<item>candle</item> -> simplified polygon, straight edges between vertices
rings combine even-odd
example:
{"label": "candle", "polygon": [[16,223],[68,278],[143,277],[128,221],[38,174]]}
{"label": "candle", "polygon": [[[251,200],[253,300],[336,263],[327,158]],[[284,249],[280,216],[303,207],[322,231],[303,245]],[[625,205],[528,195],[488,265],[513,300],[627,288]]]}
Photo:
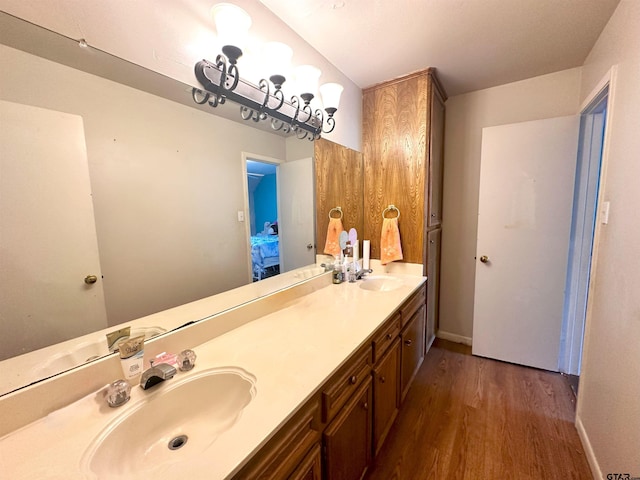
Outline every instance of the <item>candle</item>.
{"label": "candle", "polygon": [[363,240],[363,269],[369,269],[370,267],[370,240]]}

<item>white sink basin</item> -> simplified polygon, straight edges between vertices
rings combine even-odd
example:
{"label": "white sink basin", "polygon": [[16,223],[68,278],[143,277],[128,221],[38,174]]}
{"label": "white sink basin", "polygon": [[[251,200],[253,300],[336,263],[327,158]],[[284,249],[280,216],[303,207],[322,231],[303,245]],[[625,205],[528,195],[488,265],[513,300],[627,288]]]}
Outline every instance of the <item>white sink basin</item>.
{"label": "white sink basin", "polygon": [[402,287],[403,283],[398,279],[393,277],[387,276],[364,276],[360,284],[360,288],[371,291],[379,291],[381,292],[392,291]]}
{"label": "white sink basin", "polygon": [[169,472],[178,474],[186,462],[196,462],[221,433],[231,428],[240,417],[243,410],[256,395],[255,377],[240,368],[230,367],[211,369],[180,379],[179,375],[145,392],[144,399],[134,404],[121,407],[124,411],[98,436],[83,456],[83,469],[88,475],[98,478],[168,478]]}

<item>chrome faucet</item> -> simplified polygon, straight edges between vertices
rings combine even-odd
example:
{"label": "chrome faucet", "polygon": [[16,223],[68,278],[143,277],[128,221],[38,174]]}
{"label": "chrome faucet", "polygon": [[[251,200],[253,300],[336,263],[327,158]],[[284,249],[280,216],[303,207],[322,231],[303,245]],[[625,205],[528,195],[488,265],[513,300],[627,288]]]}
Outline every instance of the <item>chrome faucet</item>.
{"label": "chrome faucet", "polygon": [[369,274],[373,272],[373,270],[371,269],[362,269],[357,272],[356,273],[356,280],[358,280],[362,278],[365,274]]}
{"label": "chrome faucet", "polygon": [[140,381],[140,386],[145,390],[161,382],[172,378],[177,372],[176,368],[166,363],[161,363],[153,366],[153,360],[150,361],[151,367],[142,373]]}

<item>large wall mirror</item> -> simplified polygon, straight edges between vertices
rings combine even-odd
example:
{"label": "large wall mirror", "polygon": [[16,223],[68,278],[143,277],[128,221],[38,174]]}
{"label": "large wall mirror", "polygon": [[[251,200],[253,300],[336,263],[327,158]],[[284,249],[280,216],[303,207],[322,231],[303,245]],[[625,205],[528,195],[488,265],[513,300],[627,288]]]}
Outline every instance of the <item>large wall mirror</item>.
{"label": "large wall mirror", "polygon": [[[4,367],[17,356],[108,328],[252,282],[248,230],[241,216],[247,202],[246,158],[271,158],[286,163],[313,157],[313,142],[287,138],[225,118],[192,103],[190,87],[98,51],[79,47],[77,42],[0,12],[1,46],[0,99],[2,106],[2,157],[0,167],[0,282],[9,287],[0,289],[0,361]],[[38,379],[26,375],[21,385],[0,386],[0,395]],[[290,193],[279,196],[280,206],[297,203]],[[164,325],[145,325],[149,334],[165,332]],[[296,212],[314,221],[313,205],[308,212]],[[108,79],[126,77],[128,86]]]}

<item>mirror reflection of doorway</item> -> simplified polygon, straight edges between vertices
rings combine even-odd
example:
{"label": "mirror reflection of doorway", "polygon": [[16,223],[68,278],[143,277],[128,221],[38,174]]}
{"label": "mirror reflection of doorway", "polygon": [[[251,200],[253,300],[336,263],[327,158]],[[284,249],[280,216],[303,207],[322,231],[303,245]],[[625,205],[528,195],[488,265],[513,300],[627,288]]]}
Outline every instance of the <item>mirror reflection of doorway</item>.
{"label": "mirror reflection of doorway", "polygon": [[249,159],[246,160],[249,206],[250,244],[251,251],[252,277],[254,282],[276,275],[280,274],[280,250],[278,230],[277,168],[275,164]]}

